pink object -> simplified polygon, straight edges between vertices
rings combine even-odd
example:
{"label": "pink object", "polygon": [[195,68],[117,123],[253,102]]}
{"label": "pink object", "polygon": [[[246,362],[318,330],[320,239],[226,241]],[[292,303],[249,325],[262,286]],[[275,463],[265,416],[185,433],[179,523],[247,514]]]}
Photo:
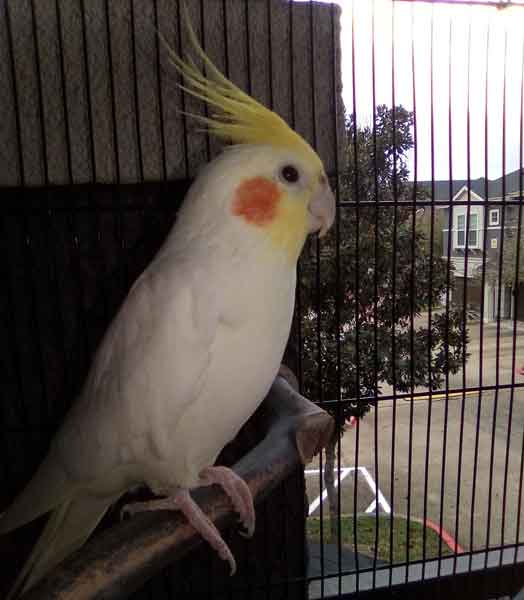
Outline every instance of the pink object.
{"label": "pink object", "polygon": [[524,376],[524,365],[519,369],[517,369],[517,374]]}
{"label": "pink object", "polygon": [[179,491],[173,499],[175,507],[181,511],[187,519],[190,524],[209,544],[218,554],[222,560],[228,561],[230,568],[230,574],[233,575],[236,570],[236,562],[229,548],[214,524],[210,521],[190,495],[188,490],[184,489]]}

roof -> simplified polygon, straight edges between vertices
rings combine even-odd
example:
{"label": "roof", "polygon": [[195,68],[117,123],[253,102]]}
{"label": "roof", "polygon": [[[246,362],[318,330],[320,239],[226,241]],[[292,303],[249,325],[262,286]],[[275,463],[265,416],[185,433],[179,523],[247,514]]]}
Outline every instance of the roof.
{"label": "roof", "polygon": [[[520,172],[522,171],[524,178],[524,169],[518,169],[505,175],[505,194],[519,192],[520,186]],[[435,200],[439,201],[442,200],[448,201],[450,198],[450,184],[449,180],[434,180],[434,186]],[[496,198],[502,196],[502,191],[503,177],[492,180],[488,180],[488,198]],[[479,178],[470,181],[470,189],[481,197],[485,199],[486,186],[486,182],[485,178]],[[468,187],[468,180],[452,180],[452,190],[451,197],[452,199],[463,186]],[[431,193],[432,187],[432,183],[430,179],[429,181],[418,181],[417,186]]]}

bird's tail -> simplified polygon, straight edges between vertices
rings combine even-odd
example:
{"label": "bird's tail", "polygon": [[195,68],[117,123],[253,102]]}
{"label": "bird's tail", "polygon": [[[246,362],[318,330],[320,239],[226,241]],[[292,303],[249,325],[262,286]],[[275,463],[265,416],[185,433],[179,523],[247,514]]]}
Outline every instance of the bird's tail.
{"label": "bird's tail", "polygon": [[88,494],[82,495],[77,491],[75,495],[58,506],[51,514],[43,530],[30,555],[7,596],[6,600],[12,600],[17,597],[20,592],[24,593],[41,579],[55,566],[84,543],[96,527],[113,500],[106,498],[93,496]]}

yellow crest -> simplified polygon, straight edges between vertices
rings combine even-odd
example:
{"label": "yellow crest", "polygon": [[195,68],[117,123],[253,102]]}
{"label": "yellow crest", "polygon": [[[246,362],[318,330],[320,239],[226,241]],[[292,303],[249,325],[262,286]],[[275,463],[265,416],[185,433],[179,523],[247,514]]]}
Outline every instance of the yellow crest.
{"label": "yellow crest", "polygon": [[185,85],[180,87],[189,94],[207,103],[210,107],[219,110],[209,117],[191,114],[190,116],[206,124],[210,133],[223,139],[230,140],[236,144],[266,144],[286,148],[302,154],[321,165],[318,155],[304,139],[289,127],[283,119],[244,92],[224,76],[203,51],[191,26],[185,5],[181,2],[184,19],[191,45],[195,53],[204,63],[206,74],[202,73],[191,58],[183,60],[169,46],[163,37],[159,34],[175,67],[184,78]]}

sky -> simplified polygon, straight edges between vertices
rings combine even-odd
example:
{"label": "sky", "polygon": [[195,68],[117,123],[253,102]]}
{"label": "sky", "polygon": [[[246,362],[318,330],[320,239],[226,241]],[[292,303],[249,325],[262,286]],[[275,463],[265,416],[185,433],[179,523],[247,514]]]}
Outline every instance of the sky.
{"label": "sky", "polygon": [[[467,179],[467,118],[469,85],[470,137],[470,173],[472,179],[484,176],[486,93],[487,76],[488,130],[488,176],[495,179],[503,175],[503,140],[504,72],[506,76],[505,110],[505,171],[510,172],[518,168],[520,163],[521,95],[524,58],[524,6],[499,10],[494,7],[471,6],[385,0],[336,0],[342,8],[341,34],[343,99],[347,110],[352,112],[352,20],[354,20],[355,47],[356,112],[358,122],[372,124],[372,21],[375,14],[375,33],[376,103],[392,106],[392,45],[394,49],[395,75],[394,79],[395,103],[413,110],[412,42],[414,47],[417,132],[418,180],[431,179],[431,38],[433,45],[434,179],[448,179],[450,175],[448,143],[449,137],[449,113],[451,109],[452,173],[454,179]],[[410,156],[411,178],[413,178],[413,156]]]}

